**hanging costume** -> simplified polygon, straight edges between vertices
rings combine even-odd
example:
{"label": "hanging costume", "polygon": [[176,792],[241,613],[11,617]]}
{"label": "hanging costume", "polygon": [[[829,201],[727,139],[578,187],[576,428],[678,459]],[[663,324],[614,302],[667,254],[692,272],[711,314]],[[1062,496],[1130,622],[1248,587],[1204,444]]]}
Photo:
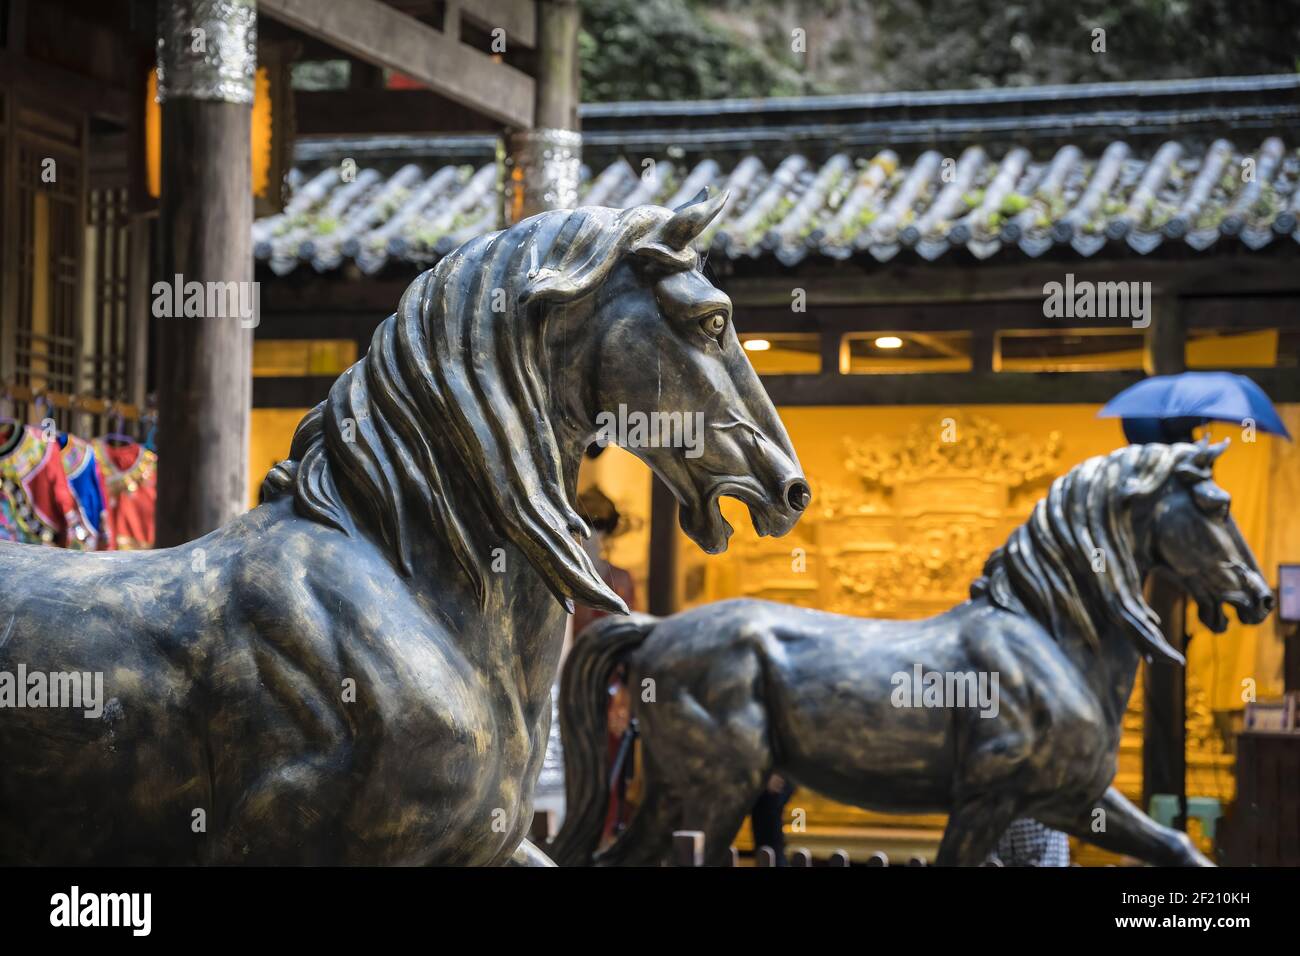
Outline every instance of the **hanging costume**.
{"label": "hanging costume", "polygon": [[9,423],[0,425],[0,540],[84,549],[94,536],[93,530],[84,520],[65,473],[59,443],[45,440],[42,432],[33,427]]}
{"label": "hanging costume", "polygon": [[157,455],[135,442],[118,444],[100,437],[92,443],[107,495],[109,532],[116,550],[136,550],[152,548],[155,540],[156,471]]}
{"label": "hanging costume", "polygon": [[94,450],[90,443],[76,436],[61,432],[57,439],[62,449],[62,460],[65,474],[72,493],[78,505],[82,524],[92,532],[85,544],[86,550],[107,550],[112,548],[112,537],[107,512],[107,495]]}

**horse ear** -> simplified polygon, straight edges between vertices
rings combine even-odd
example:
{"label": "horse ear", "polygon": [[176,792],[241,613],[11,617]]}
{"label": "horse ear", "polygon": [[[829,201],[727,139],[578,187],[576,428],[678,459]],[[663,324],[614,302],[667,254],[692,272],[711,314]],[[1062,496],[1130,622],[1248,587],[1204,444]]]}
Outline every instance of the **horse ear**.
{"label": "horse ear", "polygon": [[1195,459],[1197,465],[1207,469],[1211,468],[1216,460],[1221,456],[1230,444],[1230,439],[1226,438],[1216,444],[1210,445],[1206,439],[1202,437]]}
{"label": "horse ear", "polygon": [[708,226],[720,212],[729,198],[729,191],[721,191],[709,199],[707,187],[693,199],[675,210],[673,216],[659,227],[655,238],[670,250],[685,250]]}
{"label": "horse ear", "polygon": [[705,186],[693,197],[672,210],[676,213],[683,211],[689,207],[707,200],[709,195],[709,187]]}

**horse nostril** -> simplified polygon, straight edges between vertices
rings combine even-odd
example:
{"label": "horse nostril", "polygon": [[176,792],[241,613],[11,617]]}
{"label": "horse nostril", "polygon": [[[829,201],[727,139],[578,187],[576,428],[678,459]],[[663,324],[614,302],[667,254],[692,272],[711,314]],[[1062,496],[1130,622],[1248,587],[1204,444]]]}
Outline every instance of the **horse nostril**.
{"label": "horse nostril", "polygon": [[800,479],[794,479],[787,483],[784,493],[785,500],[791,509],[797,512],[804,512],[811,500],[811,491],[807,483]]}
{"label": "horse nostril", "polygon": [[1272,591],[1267,591],[1259,600],[1259,606],[1265,614],[1270,614],[1274,610],[1275,604],[1275,597]]}

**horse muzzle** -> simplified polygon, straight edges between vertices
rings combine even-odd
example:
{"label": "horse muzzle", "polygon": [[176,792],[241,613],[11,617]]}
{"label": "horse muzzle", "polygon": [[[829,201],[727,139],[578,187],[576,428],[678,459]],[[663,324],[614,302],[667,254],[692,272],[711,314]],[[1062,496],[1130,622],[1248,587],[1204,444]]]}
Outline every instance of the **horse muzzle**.
{"label": "horse muzzle", "polygon": [[1263,622],[1272,612],[1276,605],[1276,598],[1274,593],[1257,572],[1249,572],[1249,581],[1241,601],[1229,601],[1237,610],[1239,619],[1242,623],[1255,625]]}
{"label": "horse muzzle", "polygon": [[1255,625],[1264,621],[1275,608],[1276,600],[1274,593],[1259,573],[1238,563],[1224,567],[1235,579],[1235,585],[1226,590],[1191,587],[1191,591],[1198,604],[1199,616],[1203,623],[1217,634],[1227,629],[1227,618],[1221,606],[1224,602],[1235,609],[1240,622],[1247,625]]}

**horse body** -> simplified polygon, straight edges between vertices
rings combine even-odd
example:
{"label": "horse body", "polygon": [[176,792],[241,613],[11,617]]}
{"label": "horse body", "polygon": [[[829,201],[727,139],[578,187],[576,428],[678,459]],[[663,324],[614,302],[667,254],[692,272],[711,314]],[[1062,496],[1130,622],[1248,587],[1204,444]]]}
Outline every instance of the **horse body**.
{"label": "horse body", "polygon": [[[1100,678],[1067,682],[1068,693],[1047,699],[1031,692],[1072,664],[1053,642],[1045,642],[1021,621],[982,601],[968,602],[938,616],[920,621],[869,621],[752,601],[722,604],[716,639],[749,642],[760,659],[774,770],[834,799],[885,812],[948,812],[955,769],[985,748],[996,746],[1007,765],[1025,758],[1033,726],[1101,723]],[[1001,725],[981,717],[977,706],[954,708],[921,705],[922,689],[917,687],[912,707],[912,683],[917,674],[999,674],[997,701]],[[1100,752],[1063,759],[1058,775],[1096,780]],[[659,634],[654,631],[643,650],[629,658],[639,673],[641,652],[654,662]],[[658,723],[660,710],[647,706],[644,719],[652,728]],[[902,691],[891,677],[901,674],[909,679]],[[896,706],[898,697],[908,698],[908,706]],[[682,621],[684,629],[703,623]]]}
{"label": "horse body", "polygon": [[[302,519],[282,500],[264,506],[200,540],[165,552],[139,552],[93,559],[14,546],[0,547],[0,576],[9,581],[39,575],[43,588],[12,600],[6,660],[25,662],[28,672],[97,671],[105,674],[105,717],[98,721],[66,708],[13,709],[0,724],[0,751],[12,757],[0,778],[0,806],[44,806],[39,829],[27,814],[0,814],[0,852],[8,863],[124,861],[163,863],[499,863],[511,855],[530,822],[531,792],[551,717],[545,680],[527,680],[467,646],[457,635],[493,626],[488,620],[447,620],[435,594],[414,595],[376,546]],[[521,639],[533,643],[563,627],[562,612],[545,588],[534,584],[529,600],[516,595],[516,606],[534,626]],[[554,656],[543,656],[537,670],[555,666]],[[195,809],[204,812],[200,831],[195,833]]]}
{"label": "horse body", "polygon": [[[867,620],[752,599],[727,600],[659,620],[641,617],[643,641],[623,656],[631,688],[652,679],[657,699],[634,705],[649,775],[639,829],[598,857],[602,864],[649,865],[666,850],[651,834],[670,833],[677,824],[706,832],[708,859],[723,860],[733,835],[773,771],[839,802],[885,813],[949,813],[956,797],[954,781],[973,792],[1025,785],[1019,796],[1027,811],[1041,801],[1087,803],[1100,797],[1115,774],[1120,728],[1108,718],[1131,692],[1138,655],[1132,651],[1127,674],[1094,668],[1085,671],[1034,621],[1008,613],[980,597],[929,619],[910,621]],[[907,676],[906,698],[917,673],[998,675],[996,720],[981,717],[979,707],[922,706],[899,706],[899,675]],[[566,756],[575,761],[577,748],[566,739]],[[629,626],[610,620],[605,630]],[[589,640],[601,640],[597,623]]]}
{"label": "horse body", "polygon": [[[1124,715],[1142,650],[1174,659],[1139,588],[1150,572],[1173,573],[1197,596],[1202,618],[1217,631],[1226,623],[1219,604],[1233,603],[1243,621],[1258,622],[1272,609],[1273,598],[1228,513],[1226,496],[1209,477],[1220,446],[1134,446],[1083,463],[1057,481],[1026,524],[992,555],[969,600],[938,616],[918,621],[872,621],[744,598],[707,605],[661,620],[646,616],[596,621],[579,636],[565,664],[560,705],[569,811],[552,853],[562,864],[651,865],[665,858],[673,829],[703,830],[707,862],[724,863],[731,840],[773,771],[840,802],[884,812],[942,812],[950,814],[937,862],[970,865],[983,862],[1011,820],[1027,815],[1104,847],[1161,863],[1207,864],[1183,834],[1154,824],[1112,788]],[[609,848],[596,852],[608,791],[603,763],[604,696],[610,672],[624,663],[643,753],[644,795],[627,830]]]}
{"label": "horse body", "polygon": [[107,702],[100,720],[64,706],[0,712],[0,863],[547,864],[523,837],[532,818],[532,792],[545,752],[565,617],[577,600],[617,613],[627,607],[601,580],[579,539],[591,532],[572,507],[578,470],[604,409],[701,414],[705,438],[695,458],[668,444],[629,448],[660,474],[683,503],[683,527],[703,548],[722,551],[730,532],[716,504],[723,492],[744,499],[760,533],[785,534],[810,495],[787,436],[735,336],[728,300],[704,278],[691,243],[726,201],[718,196],[677,210],[591,208],[543,214],[462,246],[412,283],[360,362],[344,373],[298,427],[288,459],[267,474],[259,507],[202,539],[164,551],[91,555],[0,545],[0,673],[100,673]]}

